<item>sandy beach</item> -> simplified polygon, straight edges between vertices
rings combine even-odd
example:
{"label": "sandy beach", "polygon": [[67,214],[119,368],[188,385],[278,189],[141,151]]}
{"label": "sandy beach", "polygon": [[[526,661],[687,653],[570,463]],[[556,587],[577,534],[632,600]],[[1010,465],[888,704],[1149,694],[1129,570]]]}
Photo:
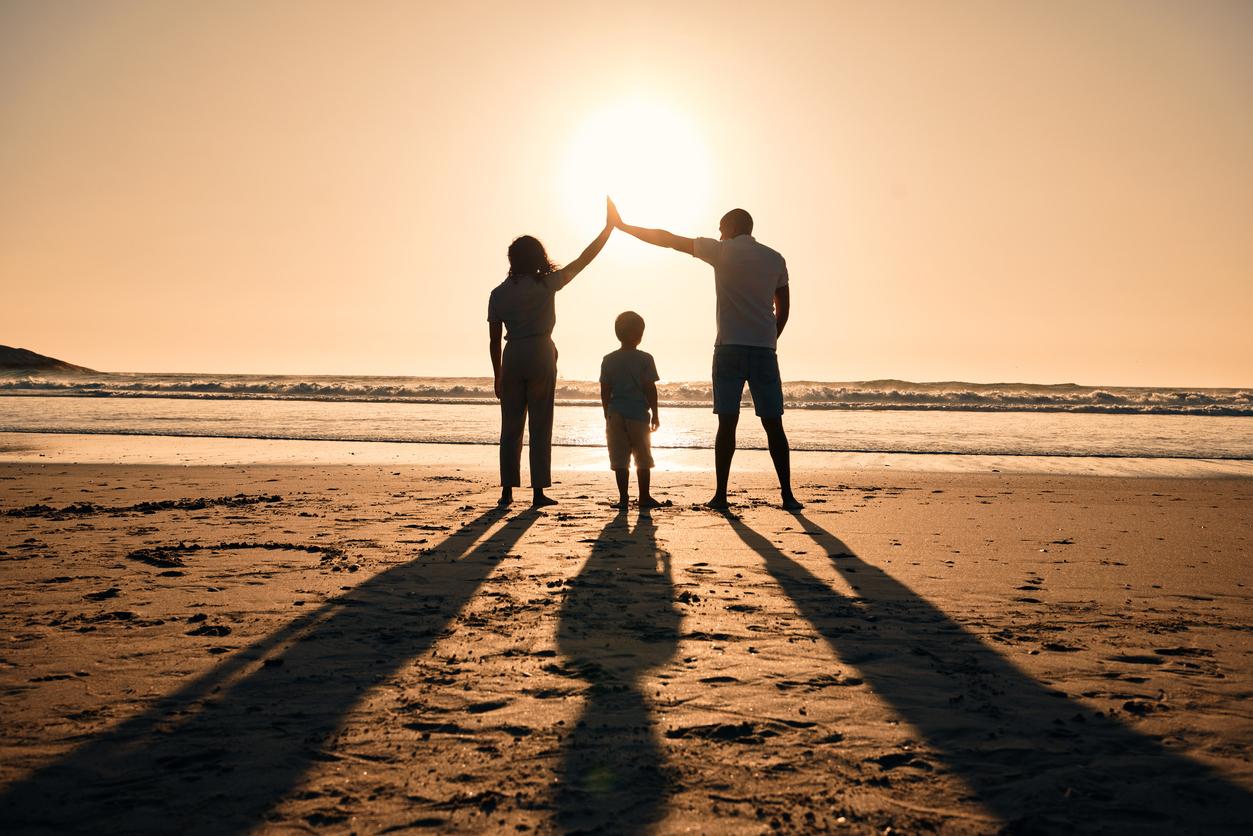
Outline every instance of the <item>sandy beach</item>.
{"label": "sandy beach", "polygon": [[770,2],[225,2],[0,0],[0,835],[468,834],[1253,835],[1253,90],[1253,2]]}
{"label": "sandy beach", "polygon": [[749,456],[734,477],[733,515],[697,508],[709,490],[707,473],[678,469],[658,474],[655,491],[675,504],[648,516],[609,509],[611,474],[590,467],[560,469],[552,510],[495,509],[494,467],[483,450],[465,451],[461,465],[152,465],[11,461],[0,465],[0,741],[0,813],[9,832],[121,831],[390,830],[797,832],[1246,832],[1253,820],[1250,605],[1253,481],[1235,478],[1138,478],[1026,473],[797,469],[798,492],[809,506],[795,517],[773,507],[772,477]]}

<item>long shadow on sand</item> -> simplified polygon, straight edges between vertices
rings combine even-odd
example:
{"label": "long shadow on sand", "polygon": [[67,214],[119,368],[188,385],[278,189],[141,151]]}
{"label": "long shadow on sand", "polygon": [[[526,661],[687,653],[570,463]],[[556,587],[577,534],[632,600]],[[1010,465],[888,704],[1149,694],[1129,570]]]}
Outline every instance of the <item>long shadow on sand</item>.
{"label": "long shadow on sand", "polygon": [[764,559],[767,569],[843,662],[856,667],[869,686],[924,737],[925,745],[964,781],[984,807],[1008,823],[1010,832],[1252,832],[1253,796],[1209,768],[1112,719],[1096,716],[1091,709],[1040,683],[898,580],[858,558],[843,542],[802,515],[796,515],[805,532],[827,553],[842,576],[858,589],[859,599],[839,594],[742,521],[727,517],[736,534]]}
{"label": "long shadow on sand", "polygon": [[505,554],[538,517],[529,512],[514,517],[470,549],[504,514],[494,509],[477,517],[423,557],[384,571],[232,656],[229,660],[159,701],[153,708],[92,739],[49,766],[10,786],[0,798],[0,816],[5,832],[237,833],[263,825],[270,809],[294,788],[315,762],[335,759],[333,738],[347,716],[371,688],[393,676],[405,663],[428,650]]}
{"label": "long shadow on sand", "polygon": [[566,740],[557,793],[558,821],[565,830],[630,832],[643,831],[663,816],[670,782],[657,740],[647,699],[640,689],[642,676],[671,659],[677,651],[681,616],[674,605],[669,553],[658,548],[654,523],[648,515],[641,515],[634,529],[629,529],[625,511],[607,525],[595,541],[589,559],[566,595],[559,624],[558,646],[579,676],[591,682],[580,719]]}

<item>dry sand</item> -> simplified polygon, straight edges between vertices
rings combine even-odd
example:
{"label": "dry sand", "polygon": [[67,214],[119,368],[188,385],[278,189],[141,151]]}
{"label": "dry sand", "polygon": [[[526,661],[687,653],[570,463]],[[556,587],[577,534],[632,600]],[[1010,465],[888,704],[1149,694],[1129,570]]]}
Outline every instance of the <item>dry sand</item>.
{"label": "dry sand", "polygon": [[563,503],[542,513],[493,510],[493,473],[481,456],[472,466],[168,466],[0,464],[0,820],[5,831],[230,832],[258,829],[547,831],[564,830],[943,832],[1247,832],[1253,824],[1252,624],[1253,481],[801,469],[796,482],[808,509],[794,517],[771,506],[770,474],[738,471],[732,516],[693,507],[710,492],[705,472],[658,473],[656,491],[676,504],[649,516],[613,513],[609,472],[567,469],[553,492]]}

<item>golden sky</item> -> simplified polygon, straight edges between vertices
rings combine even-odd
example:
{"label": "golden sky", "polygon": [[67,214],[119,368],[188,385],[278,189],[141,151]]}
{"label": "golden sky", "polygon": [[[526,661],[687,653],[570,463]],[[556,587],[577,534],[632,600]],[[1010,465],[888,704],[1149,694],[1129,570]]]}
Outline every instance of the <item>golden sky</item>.
{"label": "golden sky", "polygon": [[[1204,0],[688,3],[178,2],[0,2],[0,340],[104,370],[435,375],[488,375],[486,295],[505,273],[505,248],[516,234],[535,233],[559,262],[572,260],[601,227],[604,190],[616,189],[627,221],[716,238],[719,215],[736,205],[753,212],[759,237],[789,259],[794,315],[779,348],[785,378],[1077,382],[1095,384],[1250,386],[1253,373],[1253,2]],[[712,274],[701,262],[615,235],[599,259],[557,298],[562,376],[593,379],[603,354],[615,348],[611,321],[624,308],[640,311],[663,380],[705,379],[714,332]]]}

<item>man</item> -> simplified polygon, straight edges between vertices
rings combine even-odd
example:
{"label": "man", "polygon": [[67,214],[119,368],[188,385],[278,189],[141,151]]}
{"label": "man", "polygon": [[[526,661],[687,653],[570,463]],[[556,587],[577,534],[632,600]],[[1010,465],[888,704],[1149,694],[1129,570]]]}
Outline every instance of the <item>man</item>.
{"label": "man", "polygon": [[784,403],[776,351],[777,341],[787,322],[791,305],[785,259],[777,252],[757,242],[752,236],[753,218],[744,209],[733,209],[720,219],[720,239],[682,237],[662,229],[648,229],[625,224],[614,207],[610,217],[618,228],[647,243],[684,252],[710,264],[714,268],[717,330],[713,362],[713,401],[719,424],[715,444],[716,493],[705,505],[719,509],[728,508],[727,488],[744,383],[748,383],[756,412],[767,435],[770,453],[779,479],[783,509],[793,511],[804,507],[793,495],[790,480],[790,451],[782,420]]}

